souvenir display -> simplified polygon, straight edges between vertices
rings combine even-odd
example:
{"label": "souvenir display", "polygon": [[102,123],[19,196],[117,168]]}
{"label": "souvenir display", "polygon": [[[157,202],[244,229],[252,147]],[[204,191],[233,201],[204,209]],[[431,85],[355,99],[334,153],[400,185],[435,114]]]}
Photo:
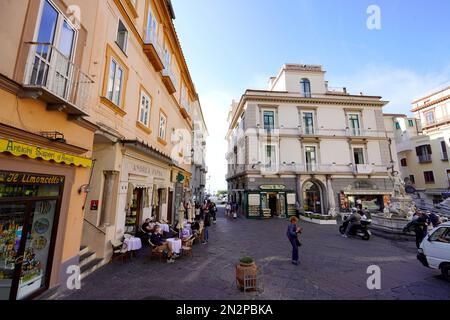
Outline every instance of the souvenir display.
{"label": "souvenir display", "polygon": [[48,240],[43,236],[39,236],[33,240],[33,248],[36,250],[41,250],[45,248],[47,244]]}
{"label": "souvenir display", "polygon": [[50,223],[49,223],[48,219],[44,218],[40,218],[42,219],[37,220],[34,225],[34,231],[39,234],[43,234],[47,232],[49,228]]}

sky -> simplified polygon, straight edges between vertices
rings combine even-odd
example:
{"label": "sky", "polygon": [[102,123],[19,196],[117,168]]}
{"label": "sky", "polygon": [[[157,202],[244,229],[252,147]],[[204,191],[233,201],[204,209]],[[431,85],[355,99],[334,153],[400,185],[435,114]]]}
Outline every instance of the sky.
{"label": "sky", "polygon": [[[275,0],[172,0],[176,17],[175,24],[189,69],[199,95],[209,133],[207,144],[208,188],[215,190],[226,189],[226,165],[225,154],[227,147],[225,136],[227,129],[227,117],[232,99],[239,100],[246,89],[266,89],[269,76],[276,76],[284,63],[321,64],[326,71],[325,77],[331,87],[346,87],[350,93],[359,94],[378,95],[391,102],[383,109],[387,113],[409,113],[411,101],[427,92],[450,82],[450,18],[450,1],[444,0]],[[374,11],[367,12],[370,5],[376,5],[380,10],[380,29],[369,29],[367,23]]]}

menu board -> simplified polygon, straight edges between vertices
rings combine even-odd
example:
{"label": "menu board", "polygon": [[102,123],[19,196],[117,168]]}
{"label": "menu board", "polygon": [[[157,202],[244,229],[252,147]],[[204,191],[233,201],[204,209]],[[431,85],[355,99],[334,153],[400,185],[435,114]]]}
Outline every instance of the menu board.
{"label": "menu board", "polygon": [[295,205],[296,201],[296,194],[294,193],[288,193],[287,196],[287,204],[290,205]]}
{"label": "menu board", "polygon": [[248,196],[249,206],[259,206],[260,204],[260,195],[258,194],[249,194]]}

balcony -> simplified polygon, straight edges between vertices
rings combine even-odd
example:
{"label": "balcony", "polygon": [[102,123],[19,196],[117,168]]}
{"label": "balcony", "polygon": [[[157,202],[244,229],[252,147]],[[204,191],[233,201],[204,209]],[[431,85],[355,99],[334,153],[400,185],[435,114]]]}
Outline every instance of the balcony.
{"label": "balcony", "polygon": [[442,125],[444,125],[450,123],[450,116],[444,116],[444,117],[429,119],[428,121],[428,118],[424,124],[423,122],[422,129],[429,129],[434,127],[438,127]]}
{"label": "balcony", "polygon": [[46,43],[37,43],[27,43],[29,50],[28,60],[25,67],[25,73],[23,85],[24,91],[18,95],[24,98],[29,97],[37,97],[47,102],[47,109],[54,110],[63,111],[73,116],[88,116],[90,112],[88,104],[93,82],[91,79],[76,66],[62,53],[57,48],[50,44]]}
{"label": "balcony", "polygon": [[411,140],[402,140],[398,142],[396,142],[396,147],[398,153],[402,152],[411,151],[414,149],[413,144]]}
{"label": "balcony", "polygon": [[425,154],[418,156],[418,162],[421,163],[431,163],[432,161],[432,155],[428,154]]}
{"label": "balcony", "polygon": [[157,39],[157,35],[149,28],[146,30],[146,34],[143,48],[144,52],[149,60],[153,66],[156,72],[162,71],[164,67],[163,58],[163,53],[161,48],[158,43]]}
{"label": "balcony", "polygon": [[171,70],[169,66],[164,66],[164,68],[162,71],[162,78],[163,82],[167,89],[170,95],[176,92],[176,88],[175,86],[176,82],[175,77],[172,70]]}

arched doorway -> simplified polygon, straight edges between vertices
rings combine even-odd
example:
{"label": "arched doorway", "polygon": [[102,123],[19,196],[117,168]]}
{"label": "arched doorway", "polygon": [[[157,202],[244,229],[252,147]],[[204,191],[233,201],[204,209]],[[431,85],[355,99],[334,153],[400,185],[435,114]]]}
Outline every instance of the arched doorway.
{"label": "arched doorway", "polygon": [[323,214],[323,202],[322,189],[320,185],[314,181],[310,180],[305,182],[303,186],[303,206],[304,210],[319,214]]}

